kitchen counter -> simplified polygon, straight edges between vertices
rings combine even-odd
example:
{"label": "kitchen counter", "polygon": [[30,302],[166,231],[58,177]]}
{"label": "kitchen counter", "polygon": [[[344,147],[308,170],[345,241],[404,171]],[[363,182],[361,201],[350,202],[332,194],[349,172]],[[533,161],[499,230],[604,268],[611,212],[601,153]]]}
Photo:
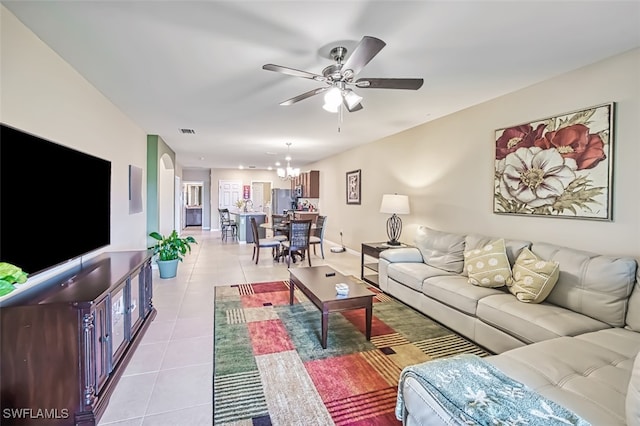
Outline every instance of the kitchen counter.
{"label": "kitchen counter", "polygon": [[242,212],[238,211],[234,212],[235,211],[230,211],[230,213],[235,215],[242,216],[266,216],[266,213],[262,212]]}
{"label": "kitchen counter", "polygon": [[[262,212],[251,212],[231,211],[230,213],[237,226],[238,235],[237,236],[240,243],[254,243],[251,225],[250,218],[254,217],[258,226],[263,223],[265,223],[266,213]],[[259,237],[262,238],[266,238],[265,229],[258,227]]]}
{"label": "kitchen counter", "polygon": [[297,210],[295,211],[294,212],[294,218],[296,219],[307,220],[311,219],[314,224],[319,214],[319,212],[317,211],[311,211]]}

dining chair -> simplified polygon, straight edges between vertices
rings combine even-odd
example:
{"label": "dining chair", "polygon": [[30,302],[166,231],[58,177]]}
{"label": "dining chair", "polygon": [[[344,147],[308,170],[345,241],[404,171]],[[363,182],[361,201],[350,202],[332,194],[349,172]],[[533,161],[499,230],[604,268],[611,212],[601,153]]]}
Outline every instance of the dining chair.
{"label": "dining chair", "polygon": [[310,235],[312,220],[308,219],[303,220],[292,220],[289,224],[289,240],[280,242],[284,254],[287,258],[287,267],[289,267],[292,258],[296,252],[299,252],[301,256],[301,261],[305,256],[307,257],[309,266],[311,266],[311,262],[309,248]]}
{"label": "dining chair", "polygon": [[220,218],[221,234],[222,240],[226,241],[228,235],[230,232],[232,237],[235,241],[237,238],[237,225],[235,221],[231,219],[230,213],[228,209],[224,208],[225,209],[219,208],[218,210]]}
{"label": "dining chair", "polygon": [[322,259],[325,259],[323,246],[324,232],[326,225],[327,216],[323,216],[319,215],[316,220],[316,225],[314,230],[313,228],[313,235],[310,236],[310,245],[313,245],[314,255],[316,255],[316,246],[320,245]]}
{"label": "dining chair", "polygon": [[288,220],[288,216],[286,215],[272,214],[272,230],[273,234],[272,238],[277,239],[283,241],[288,239],[287,230],[283,226],[286,222]]}
{"label": "dining chair", "polygon": [[279,252],[282,241],[277,239],[269,238],[260,238],[259,233],[258,226],[255,218],[252,216],[250,219],[253,237],[254,246],[252,260],[255,259],[255,263],[258,264],[259,258],[260,248],[272,248],[272,256],[274,259],[279,261]]}

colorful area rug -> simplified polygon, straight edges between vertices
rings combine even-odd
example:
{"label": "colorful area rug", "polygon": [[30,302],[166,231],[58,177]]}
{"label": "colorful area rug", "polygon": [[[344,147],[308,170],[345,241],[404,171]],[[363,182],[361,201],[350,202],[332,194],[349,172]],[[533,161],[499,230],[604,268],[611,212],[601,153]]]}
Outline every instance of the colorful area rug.
{"label": "colorful area rug", "polygon": [[365,310],[361,309],[329,314],[327,349],[321,347],[321,312],[296,288],[294,305],[289,305],[289,281],[235,285],[215,288],[214,353],[214,425],[376,425],[385,426],[402,424],[394,416],[399,375],[404,367],[432,359],[467,353],[486,356],[487,352],[414,310],[372,287],[370,291],[375,292],[371,340],[367,341],[365,335]]}

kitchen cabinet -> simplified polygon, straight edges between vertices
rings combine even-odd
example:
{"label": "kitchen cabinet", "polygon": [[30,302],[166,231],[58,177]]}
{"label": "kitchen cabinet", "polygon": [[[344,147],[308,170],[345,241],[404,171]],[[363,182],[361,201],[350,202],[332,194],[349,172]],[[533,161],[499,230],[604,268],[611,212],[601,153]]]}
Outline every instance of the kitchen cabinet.
{"label": "kitchen cabinet", "polygon": [[187,207],[185,210],[185,226],[202,226],[202,207]]}
{"label": "kitchen cabinet", "polygon": [[297,186],[302,186],[303,193],[301,198],[319,198],[320,196],[319,186],[320,182],[319,175],[320,171],[315,170],[305,172],[301,172],[299,176],[295,178],[291,181],[291,187],[292,193]]}
{"label": "kitchen cabinet", "polygon": [[[14,425],[96,425],[104,411],[117,382],[156,313],[152,303],[152,277],[151,266],[152,250],[104,253],[4,301],[0,307],[1,350],[0,367],[0,392],[3,412],[13,416],[2,420]],[[33,417],[44,409],[48,410],[43,416]]]}

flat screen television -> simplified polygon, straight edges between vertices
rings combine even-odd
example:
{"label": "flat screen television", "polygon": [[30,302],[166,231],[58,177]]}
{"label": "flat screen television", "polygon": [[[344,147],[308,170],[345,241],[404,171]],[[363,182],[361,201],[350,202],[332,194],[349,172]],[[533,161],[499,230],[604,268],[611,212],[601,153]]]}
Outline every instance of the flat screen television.
{"label": "flat screen television", "polygon": [[7,262],[20,267],[31,276],[74,259],[110,244],[111,162],[44,139],[1,123],[0,126],[0,262]]}

